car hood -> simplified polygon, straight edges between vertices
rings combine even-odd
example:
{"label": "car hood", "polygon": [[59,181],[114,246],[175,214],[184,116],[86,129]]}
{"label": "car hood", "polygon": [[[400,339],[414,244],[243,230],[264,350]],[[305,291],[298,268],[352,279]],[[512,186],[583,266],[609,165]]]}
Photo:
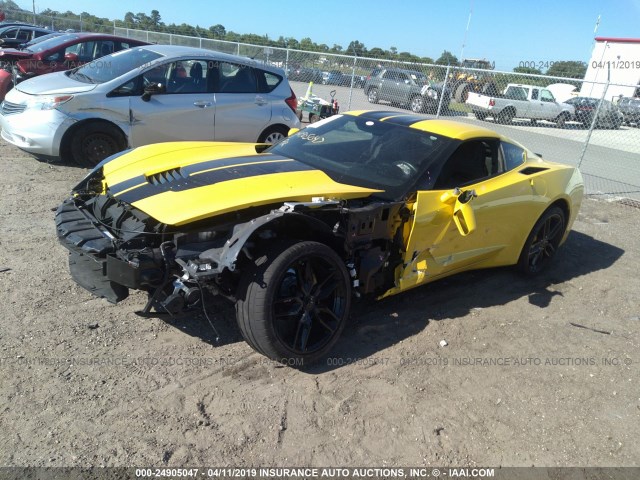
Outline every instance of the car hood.
{"label": "car hood", "polygon": [[80,82],[72,79],[67,76],[65,72],[56,72],[27,80],[17,85],[15,89],[30,95],[72,94],[81,93],[90,91],[96,88],[97,84],[92,84]]}
{"label": "car hood", "polygon": [[269,153],[257,153],[262,150],[255,144],[213,142],[172,142],[141,147],[121,155],[102,165],[103,189],[115,198],[132,205],[160,222],[170,225],[182,225],[218,215],[251,207],[291,201],[311,201],[313,197],[344,199],[367,197],[378,190],[338,183],[323,172],[293,159]]}

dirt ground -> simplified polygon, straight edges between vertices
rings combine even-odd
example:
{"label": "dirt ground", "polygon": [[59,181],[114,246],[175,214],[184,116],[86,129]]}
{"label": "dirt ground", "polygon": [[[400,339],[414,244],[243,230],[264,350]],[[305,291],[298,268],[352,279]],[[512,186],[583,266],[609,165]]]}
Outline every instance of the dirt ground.
{"label": "dirt ground", "polygon": [[639,310],[640,274],[640,210],[600,200],[586,199],[573,232],[549,273],[531,282],[506,269],[463,274],[375,304],[360,305],[331,358],[310,370],[301,371],[275,364],[254,353],[241,339],[228,306],[213,315],[224,339],[217,345],[207,320],[199,317],[173,320],[137,316],[146,299],[137,293],[116,307],[93,297],[70,280],[66,252],[56,241],[52,210],[86,171],[74,167],[40,162],[3,143],[0,147],[0,323],[0,465],[7,466],[496,466],[638,466],[640,457]]}

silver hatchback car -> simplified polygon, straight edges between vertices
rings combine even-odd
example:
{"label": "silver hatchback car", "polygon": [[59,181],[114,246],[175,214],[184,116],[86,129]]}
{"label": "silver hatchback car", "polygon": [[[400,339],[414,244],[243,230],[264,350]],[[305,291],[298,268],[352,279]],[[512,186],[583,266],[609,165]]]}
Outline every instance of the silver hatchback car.
{"label": "silver hatchback car", "polygon": [[121,150],[153,143],[184,140],[200,140],[272,143],[286,136],[290,128],[300,126],[296,113],[297,99],[287,80],[283,70],[245,58],[196,48],[162,45],[150,45],[117,52],[76,69],[41,76],[21,83],[8,93],[0,108],[2,139],[28,152],[40,157],[61,157],[88,167]]}

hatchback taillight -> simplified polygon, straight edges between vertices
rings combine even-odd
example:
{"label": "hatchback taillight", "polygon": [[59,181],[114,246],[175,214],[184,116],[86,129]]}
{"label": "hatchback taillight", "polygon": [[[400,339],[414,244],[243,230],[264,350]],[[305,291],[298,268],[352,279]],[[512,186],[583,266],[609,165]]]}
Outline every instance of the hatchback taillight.
{"label": "hatchback taillight", "polygon": [[291,92],[291,96],[284,100],[287,104],[293,111],[295,113],[297,109],[297,98],[295,94],[291,88],[290,90]]}
{"label": "hatchback taillight", "polygon": [[494,105],[495,107],[495,101],[494,99],[490,99],[489,104],[489,106],[493,107]]}

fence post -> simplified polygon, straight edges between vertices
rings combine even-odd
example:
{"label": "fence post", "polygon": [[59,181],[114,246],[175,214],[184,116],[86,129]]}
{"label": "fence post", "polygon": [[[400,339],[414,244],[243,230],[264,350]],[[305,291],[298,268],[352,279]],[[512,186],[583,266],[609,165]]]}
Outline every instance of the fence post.
{"label": "fence post", "polygon": [[449,76],[449,73],[451,65],[449,64],[448,63],[447,68],[445,74],[445,79],[444,79],[442,91],[440,97],[437,111],[436,116],[436,118],[439,118],[441,112],[444,95],[446,89]]}
{"label": "fence post", "polygon": [[605,97],[609,87],[610,81],[608,80],[606,84],[598,104],[593,118],[586,138],[584,144],[579,161],[578,162],[577,167],[580,168],[585,156],[591,136],[597,122],[598,116]]}
{"label": "fence post", "polygon": [[354,56],[354,60],[352,70],[352,75],[351,84],[347,109],[351,111],[351,106],[354,87],[355,77],[355,71],[357,60],[357,56]]}
{"label": "fence post", "polygon": [[289,50],[290,49],[286,48],[286,52],[285,67],[285,72],[288,72],[289,66]]}
{"label": "fence post", "polygon": [[236,53],[239,57],[240,55],[240,44],[238,41],[237,46],[237,53]]}

